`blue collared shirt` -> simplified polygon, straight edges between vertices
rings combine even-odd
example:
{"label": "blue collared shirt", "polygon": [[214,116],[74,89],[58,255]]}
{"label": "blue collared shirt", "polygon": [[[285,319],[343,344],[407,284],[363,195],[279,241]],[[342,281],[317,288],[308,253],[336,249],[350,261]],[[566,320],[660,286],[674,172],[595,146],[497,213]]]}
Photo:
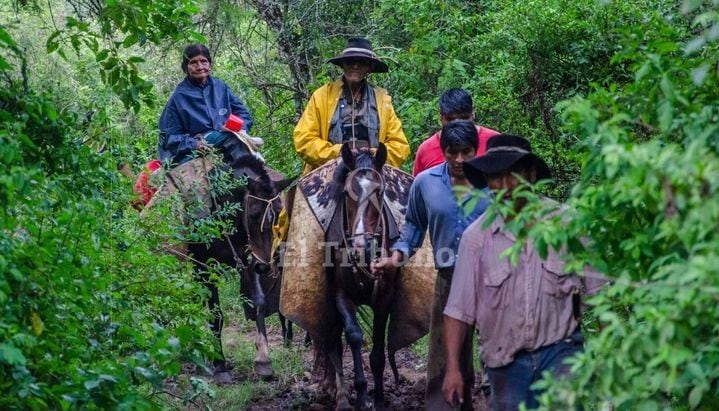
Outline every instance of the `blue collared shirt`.
{"label": "blue collared shirt", "polygon": [[252,119],[248,110],[241,100],[234,95],[223,81],[210,76],[203,86],[191,82],[187,77],[176,87],[165,107],[159,121],[160,136],[158,146],[158,152],[160,160],[178,162],[196,149],[197,145],[196,135],[220,130],[232,112],[243,119],[243,129],[249,132],[252,125]]}
{"label": "blue collared shirt", "polygon": [[406,256],[412,256],[421,246],[428,228],[436,268],[448,268],[454,266],[460,239],[464,230],[484,212],[490,203],[487,198],[481,198],[469,214],[465,215],[463,208],[465,204],[472,199],[474,195],[468,195],[459,200],[453,190],[447,164],[443,163],[428,169],[418,175],[410,187],[409,202],[405,217],[405,225],[399,240],[393,245],[392,250],[399,250]]}

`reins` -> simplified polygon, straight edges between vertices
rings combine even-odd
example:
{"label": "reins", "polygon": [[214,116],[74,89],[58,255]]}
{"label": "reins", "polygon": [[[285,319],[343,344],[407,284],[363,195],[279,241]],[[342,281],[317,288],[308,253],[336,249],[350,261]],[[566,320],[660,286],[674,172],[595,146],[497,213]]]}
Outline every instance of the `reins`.
{"label": "reins", "polygon": [[[244,207],[243,224],[244,224],[247,237],[247,249],[249,250],[249,254],[257,261],[270,266],[270,263],[259,257],[255,250],[253,249],[249,231],[247,207],[248,202],[246,201],[250,198],[267,203],[264,211],[260,228],[260,232],[264,232],[264,228],[266,217],[268,213],[272,215],[274,220],[274,212],[271,207],[272,203],[279,198],[281,193],[279,193],[270,199],[265,199],[252,195],[246,190],[244,201]],[[223,237],[228,244],[234,259],[236,265],[235,268],[239,270],[245,270],[247,267],[234,246],[228,234],[223,232]],[[216,210],[220,208],[216,199],[213,195],[210,195],[214,206]],[[203,166],[206,170],[206,157],[202,157]],[[212,184],[209,178],[207,180],[212,192]]]}
{"label": "reins", "polygon": [[[269,213],[271,217],[271,221],[274,221],[276,216],[272,207],[272,203],[276,200],[280,198],[281,192],[269,199],[264,199],[253,195],[246,191],[245,200],[245,204],[247,205],[250,198],[261,202],[265,202],[266,205],[262,215],[262,221],[260,225],[260,232],[264,233],[266,218]],[[258,261],[265,264],[270,265],[270,263],[260,258],[252,248],[249,232],[249,223],[247,210],[245,210],[243,223],[245,224],[245,228],[247,232],[248,244],[252,257]]]}

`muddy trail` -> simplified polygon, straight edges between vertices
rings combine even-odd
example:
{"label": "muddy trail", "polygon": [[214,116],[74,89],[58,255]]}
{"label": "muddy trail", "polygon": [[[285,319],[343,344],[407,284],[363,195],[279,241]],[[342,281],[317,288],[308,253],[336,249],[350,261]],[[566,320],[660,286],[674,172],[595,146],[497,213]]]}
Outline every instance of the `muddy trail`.
{"label": "muddy trail", "polygon": [[[291,350],[300,353],[303,371],[292,376],[277,376],[262,383],[270,385],[263,395],[252,396],[242,408],[255,411],[264,410],[334,410],[334,398],[322,392],[312,374],[312,349],[303,345],[304,332],[300,332],[294,339]],[[424,398],[426,361],[408,347],[397,352],[396,357],[400,380],[398,385],[395,381],[388,363],[384,374],[385,394],[385,409],[390,410],[424,410]],[[229,343],[251,343],[254,339],[256,331],[248,329],[243,332],[233,327],[226,327],[223,333],[228,336]],[[347,347],[344,352],[343,365],[346,386],[349,390],[351,401],[355,401],[351,352]],[[257,376],[246,368],[236,364],[232,370],[234,385],[251,380],[260,380]],[[362,354],[364,371],[368,381],[368,386],[371,396],[374,382],[369,363],[369,349],[364,349]],[[284,349],[282,340],[278,332],[267,332],[271,352]],[[486,399],[480,390],[476,387],[474,410],[485,410]],[[236,371],[243,368],[245,371]]]}
{"label": "muddy trail", "polygon": [[[397,386],[388,365],[385,371],[384,381],[385,387],[385,407],[390,410],[420,410],[424,401],[424,361],[411,351],[406,348],[397,353],[397,363],[400,374],[400,382]],[[322,410],[333,409],[334,398],[326,394],[321,393],[317,383],[313,382],[312,375],[308,371],[301,380],[286,388],[273,398],[256,398],[248,408],[249,410],[292,409]],[[350,390],[351,401],[355,399],[352,376],[353,377],[351,352],[347,348],[344,353],[343,364],[346,385]],[[368,352],[363,352],[363,368],[368,380],[371,395],[374,382],[369,364]],[[311,349],[307,351],[306,362],[309,370],[312,359]]]}

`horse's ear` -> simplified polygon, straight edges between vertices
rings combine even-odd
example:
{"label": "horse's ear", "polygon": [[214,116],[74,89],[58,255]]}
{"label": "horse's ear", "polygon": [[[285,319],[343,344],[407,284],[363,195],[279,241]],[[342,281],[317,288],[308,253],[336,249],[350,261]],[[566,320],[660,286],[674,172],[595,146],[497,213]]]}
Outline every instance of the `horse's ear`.
{"label": "horse's ear", "polygon": [[386,147],[383,143],[379,143],[379,145],[377,149],[375,154],[374,161],[375,169],[379,171],[381,171],[382,168],[386,162],[387,158],[387,151]]}
{"label": "horse's ear", "polygon": [[355,169],[355,158],[353,153],[349,145],[345,143],[345,144],[342,145],[341,150],[341,157],[345,165],[351,170]]}
{"label": "horse's ear", "polygon": [[275,193],[276,192],[278,193],[283,191],[293,183],[298,177],[299,176],[294,176],[294,177],[281,180],[281,181],[274,182]]}

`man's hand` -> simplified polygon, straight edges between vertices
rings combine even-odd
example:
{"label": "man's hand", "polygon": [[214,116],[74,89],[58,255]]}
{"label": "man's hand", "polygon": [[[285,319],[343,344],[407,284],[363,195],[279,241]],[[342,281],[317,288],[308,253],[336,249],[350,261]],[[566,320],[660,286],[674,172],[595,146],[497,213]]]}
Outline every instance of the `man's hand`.
{"label": "man's hand", "polygon": [[463,398],[464,382],[461,375],[459,359],[460,355],[461,347],[467,333],[471,326],[468,324],[454,318],[444,315],[443,334],[446,359],[446,370],[443,382],[442,390],[445,400],[453,407],[457,407],[463,403]]}
{"label": "man's hand", "polygon": [[372,273],[381,275],[388,271],[399,267],[403,265],[404,263],[403,253],[399,251],[394,251],[391,256],[378,259],[371,262],[370,267]]}
{"label": "man's hand", "polygon": [[449,403],[451,407],[459,407],[463,402],[463,398],[464,382],[459,369],[447,369],[443,382],[442,390],[445,400]]}
{"label": "man's hand", "polygon": [[202,153],[208,153],[212,151],[213,147],[212,145],[203,140],[198,140],[197,143],[196,150]]}

